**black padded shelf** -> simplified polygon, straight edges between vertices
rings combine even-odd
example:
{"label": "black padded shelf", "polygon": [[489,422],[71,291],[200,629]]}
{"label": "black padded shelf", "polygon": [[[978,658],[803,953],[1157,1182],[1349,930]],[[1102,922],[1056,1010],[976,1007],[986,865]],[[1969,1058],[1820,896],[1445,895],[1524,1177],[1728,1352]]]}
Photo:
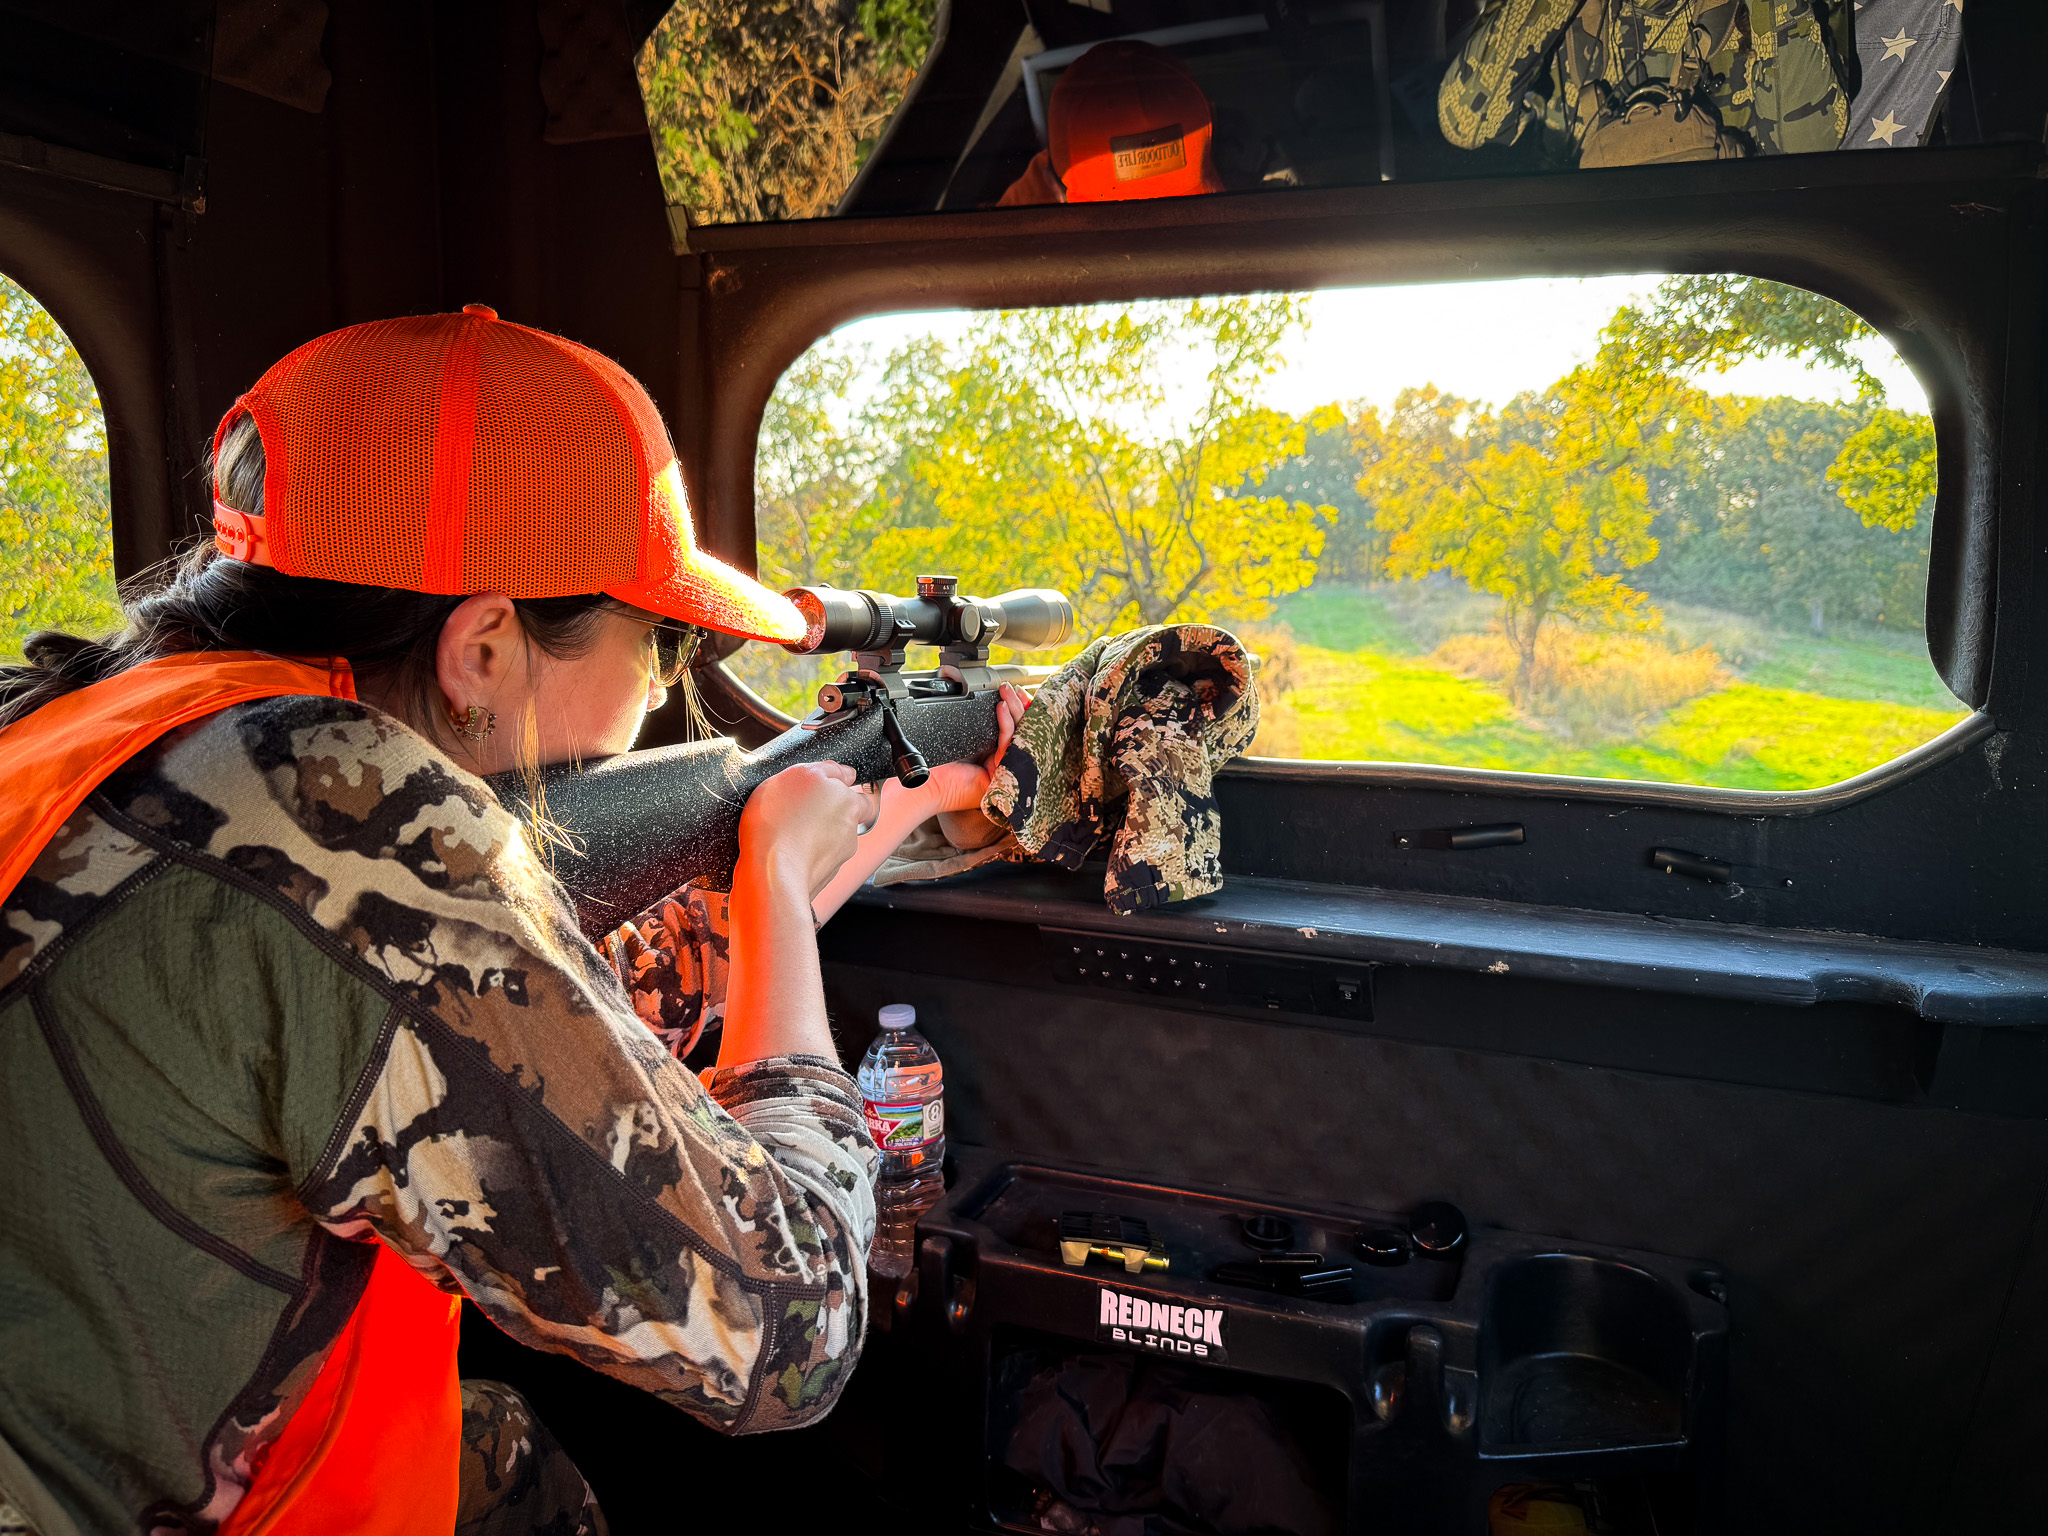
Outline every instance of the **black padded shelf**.
{"label": "black padded shelf", "polygon": [[1071,875],[1039,868],[1000,866],[939,882],[862,890],[855,901],[888,909],[1028,924],[1066,934],[1088,933],[1276,955],[1318,966],[1400,964],[1788,1006],[1838,1002],[1878,1003],[1909,1009],[1929,1022],[1987,1027],[2048,1026],[2048,954],[1557,908],[1519,903],[1233,876],[1217,895],[1122,918],[1105,910],[1099,868]]}

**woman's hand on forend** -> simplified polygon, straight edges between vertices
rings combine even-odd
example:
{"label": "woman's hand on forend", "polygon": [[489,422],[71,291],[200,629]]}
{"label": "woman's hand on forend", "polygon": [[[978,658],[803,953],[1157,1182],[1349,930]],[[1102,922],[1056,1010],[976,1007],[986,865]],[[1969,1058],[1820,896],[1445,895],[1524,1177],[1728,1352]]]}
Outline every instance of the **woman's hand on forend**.
{"label": "woman's hand on forend", "polygon": [[855,782],[855,770],[839,763],[796,764],[763,781],[749,797],[739,825],[740,864],[771,879],[800,883],[806,902],[817,895],[856,851],[858,833],[870,817],[873,801]]}
{"label": "woman's hand on forend", "polygon": [[1001,688],[997,719],[998,740],[992,753],[984,763],[955,763],[936,766],[922,792],[928,796],[929,814],[937,814],[945,838],[956,848],[974,849],[995,841],[1006,829],[982,813],[980,806],[991,779],[1011,741],[1017,723],[1030,704],[1022,689],[1010,683]]}

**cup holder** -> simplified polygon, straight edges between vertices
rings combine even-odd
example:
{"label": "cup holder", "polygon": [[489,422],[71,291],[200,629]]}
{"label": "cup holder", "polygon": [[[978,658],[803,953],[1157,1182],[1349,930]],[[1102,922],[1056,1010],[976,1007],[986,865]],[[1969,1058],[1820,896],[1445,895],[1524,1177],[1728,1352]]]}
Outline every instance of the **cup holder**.
{"label": "cup holder", "polygon": [[1651,1274],[1615,1260],[1568,1254],[1540,1254],[1509,1262],[1495,1272],[1488,1290],[1480,1335],[1480,1454],[1498,1458],[1537,1457],[1635,1450],[1676,1454],[1686,1440],[1686,1393],[1693,1341],[1686,1302]]}
{"label": "cup holder", "polygon": [[1268,1213],[1261,1213],[1244,1218],[1240,1224],[1240,1236],[1246,1245],[1258,1250],[1269,1251],[1291,1249],[1295,1241],[1294,1223],[1283,1217]]}

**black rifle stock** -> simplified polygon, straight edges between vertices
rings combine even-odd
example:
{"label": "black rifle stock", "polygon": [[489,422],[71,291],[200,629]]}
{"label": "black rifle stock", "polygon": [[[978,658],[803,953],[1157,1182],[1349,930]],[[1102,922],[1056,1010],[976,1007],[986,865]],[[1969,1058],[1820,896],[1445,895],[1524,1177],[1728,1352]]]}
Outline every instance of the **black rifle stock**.
{"label": "black rifle stock", "polygon": [[[852,767],[863,785],[897,777],[896,754],[885,734],[883,710],[873,706],[829,716],[813,728],[794,727],[750,753],[723,739],[626,753],[579,768],[563,766],[543,770],[540,778],[548,816],[573,837],[575,849],[553,849],[552,864],[572,897],[585,932],[607,931],[693,879],[728,890],[738,855],[738,826],[747,798],[759,784],[787,767],[831,760]],[[990,689],[963,696],[898,700],[892,708],[905,736],[928,764],[979,761],[994,751],[999,693]],[[527,784],[517,772],[495,776],[490,783],[514,815],[528,816],[531,800]]]}
{"label": "black rifle stock", "polygon": [[[692,880],[729,890],[738,855],[738,827],[746,801],[760,782],[793,765],[831,760],[852,767],[862,785],[894,777],[914,787],[928,777],[929,764],[984,760],[995,749],[1001,683],[1022,680],[1038,669],[988,664],[991,644],[1030,649],[1061,644],[1072,630],[1072,606],[1059,592],[1027,588],[992,598],[961,596],[951,576],[920,576],[914,599],[824,587],[793,589],[789,594],[810,626],[804,639],[785,648],[803,655],[851,649],[855,668],[820,691],[818,710],[751,754],[723,739],[618,755],[583,767],[557,766],[541,772],[546,817],[570,835],[570,848],[554,847],[552,865],[574,900],[585,932],[605,932]],[[507,772],[490,781],[503,802],[521,816],[531,816],[532,796],[521,775]],[[912,643],[939,646],[941,667],[928,673],[903,673],[904,649]]]}

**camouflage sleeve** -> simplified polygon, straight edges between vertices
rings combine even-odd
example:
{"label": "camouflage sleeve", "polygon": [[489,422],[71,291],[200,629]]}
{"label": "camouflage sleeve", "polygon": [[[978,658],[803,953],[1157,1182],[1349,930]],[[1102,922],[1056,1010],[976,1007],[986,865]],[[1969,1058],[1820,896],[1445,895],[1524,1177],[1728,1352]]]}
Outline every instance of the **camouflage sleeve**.
{"label": "camouflage sleeve", "polygon": [[1447,141],[1460,149],[1475,150],[1489,144],[1514,143],[1524,126],[1524,97],[1584,0],[1491,0],[1448,66],[1439,89],[1439,125]]}
{"label": "camouflage sleeve", "polygon": [[[285,996],[284,1079],[326,1086],[289,1098],[278,1129],[300,1199],[315,1220],[345,1238],[381,1237],[439,1285],[468,1295],[507,1333],[661,1396],[716,1427],[735,1432],[795,1425],[826,1411],[851,1370],[865,1329],[865,1256],[874,1229],[873,1153],[854,1083],[834,1061],[796,1057],[754,1062],[708,1091],[642,1023],[616,975],[576,928],[569,902],[495,795],[399,722],[363,705],[330,699],[279,699],[233,708],[146,765],[123,792],[153,836],[288,916],[308,941]],[[382,1024],[349,1062],[333,1061],[326,1016],[364,992],[381,1006]]]}
{"label": "camouflage sleeve", "polygon": [[400,1018],[358,1109],[336,1138],[340,1152],[306,1190],[316,1219],[346,1237],[374,1230],[445,1288],[459,1288],[512,1336],[653,1392],[718,1428],[738,1432],[797,1426],[829,1409],[855,1360],[865,1324],[865,1255],[873,1234],[872,1152],[853,1083],[834,1061],[777,1057],[718,1074],[709,1091],[625,1010],[534,1009],[529,1030],[479,1049],[429,1022]]}
{"label": "camouflage sleeve", "polygon": [[723,1021],[728,957],[729,895],[692,886],[682,888],[629,923],[623,924],[600,940],[599,948],[631,999],[636,1014],[676,1057],[686,1057],[707,1029]]}

